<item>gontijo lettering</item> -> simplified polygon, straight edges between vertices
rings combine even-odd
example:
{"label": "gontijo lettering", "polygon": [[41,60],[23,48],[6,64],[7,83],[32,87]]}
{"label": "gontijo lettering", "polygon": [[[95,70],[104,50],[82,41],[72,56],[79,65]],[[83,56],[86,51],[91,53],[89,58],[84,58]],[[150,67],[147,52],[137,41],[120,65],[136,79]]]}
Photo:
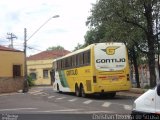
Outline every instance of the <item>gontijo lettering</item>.
{"label": "gontijo lettering", "polygon": [[77,75],[78,74],[78,70],[76,69],[72,70],[70,70],[66,71],[67,76],[73,75]]}
{"label": "gontijo lettering", "polygon": [[126,62],[125,58],[120,58],[118,59],[98,59],[97,58],[96,63],[113,63]]}

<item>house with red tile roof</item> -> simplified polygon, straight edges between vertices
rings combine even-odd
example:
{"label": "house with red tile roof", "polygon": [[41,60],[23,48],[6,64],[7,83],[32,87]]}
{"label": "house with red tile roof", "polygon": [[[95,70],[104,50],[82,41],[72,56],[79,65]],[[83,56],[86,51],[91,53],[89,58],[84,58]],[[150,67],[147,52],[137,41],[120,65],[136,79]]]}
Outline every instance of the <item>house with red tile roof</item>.
{"label": "house with red tile roof", "polygon": [[35,85],[51,85],[52,83],[51,76],[52,72],[51,74],[53,68],[52,67],[53,60],[59,57],[61,57],[69,53],[70,53],[70,51],[64,50],[55,50],[51,51],[44,51],[37,54],[31,56],[27,58],[27,71],[28,75],[30,75],[34,81]]}
{"label": "house with red tile roof", "polygon": [[11,48],[5,47],[0,45],[0,93],[14,92],[19,90],[23,89],[24,77],[24,52],[22,51]]}

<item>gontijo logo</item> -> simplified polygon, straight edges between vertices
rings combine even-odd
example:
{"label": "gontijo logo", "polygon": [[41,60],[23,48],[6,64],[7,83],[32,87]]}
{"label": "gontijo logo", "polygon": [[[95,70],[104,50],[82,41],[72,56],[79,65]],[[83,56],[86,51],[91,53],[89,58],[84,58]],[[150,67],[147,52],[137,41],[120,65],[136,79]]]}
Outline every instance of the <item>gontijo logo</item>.
{"label": "gontijo logo", "polygon": [[120,47],[118,46],[110,46],[105,49],[101,49],[105,52],[107,53],[105,54],[111,55],[115,54],[115,50]]}
{"label": "gontijo logo", "polygon": [[[125,63],[126,61],[126,59],[124,58],[110,58],[112,57],[105,59],[96,59],[96,63]],[[121,46],[110,46],[105,49],[100,49],[103,51],[108,55],[114,55],[115,54],[115,50],[119,48]],[[117,56],[112,56],[115,57]]]}

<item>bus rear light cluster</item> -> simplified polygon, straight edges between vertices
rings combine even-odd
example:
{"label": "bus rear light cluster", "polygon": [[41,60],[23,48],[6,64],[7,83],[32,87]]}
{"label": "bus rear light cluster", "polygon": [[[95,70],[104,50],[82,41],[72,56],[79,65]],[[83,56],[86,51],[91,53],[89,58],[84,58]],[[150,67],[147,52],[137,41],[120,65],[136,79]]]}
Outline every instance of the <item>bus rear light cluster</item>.
{"label": "bus rear light cluster", "polygon": [[131,80],[130,79],[129,74],[127,74],[127,81]]}

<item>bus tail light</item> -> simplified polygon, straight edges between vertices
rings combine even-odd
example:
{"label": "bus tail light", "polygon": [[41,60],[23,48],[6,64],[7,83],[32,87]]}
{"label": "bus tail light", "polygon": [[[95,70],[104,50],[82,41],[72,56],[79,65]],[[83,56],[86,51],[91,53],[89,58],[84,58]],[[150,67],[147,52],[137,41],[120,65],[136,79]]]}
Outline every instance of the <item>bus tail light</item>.
{"label": "bus tail light", "polygon": [[93,83],[96,83],[97,81],[96,76],[93,76]]}
{"label": "bus tail light", "polygon": [[127,81],[131,80],[130,79],[129,74],[127,74]]}

